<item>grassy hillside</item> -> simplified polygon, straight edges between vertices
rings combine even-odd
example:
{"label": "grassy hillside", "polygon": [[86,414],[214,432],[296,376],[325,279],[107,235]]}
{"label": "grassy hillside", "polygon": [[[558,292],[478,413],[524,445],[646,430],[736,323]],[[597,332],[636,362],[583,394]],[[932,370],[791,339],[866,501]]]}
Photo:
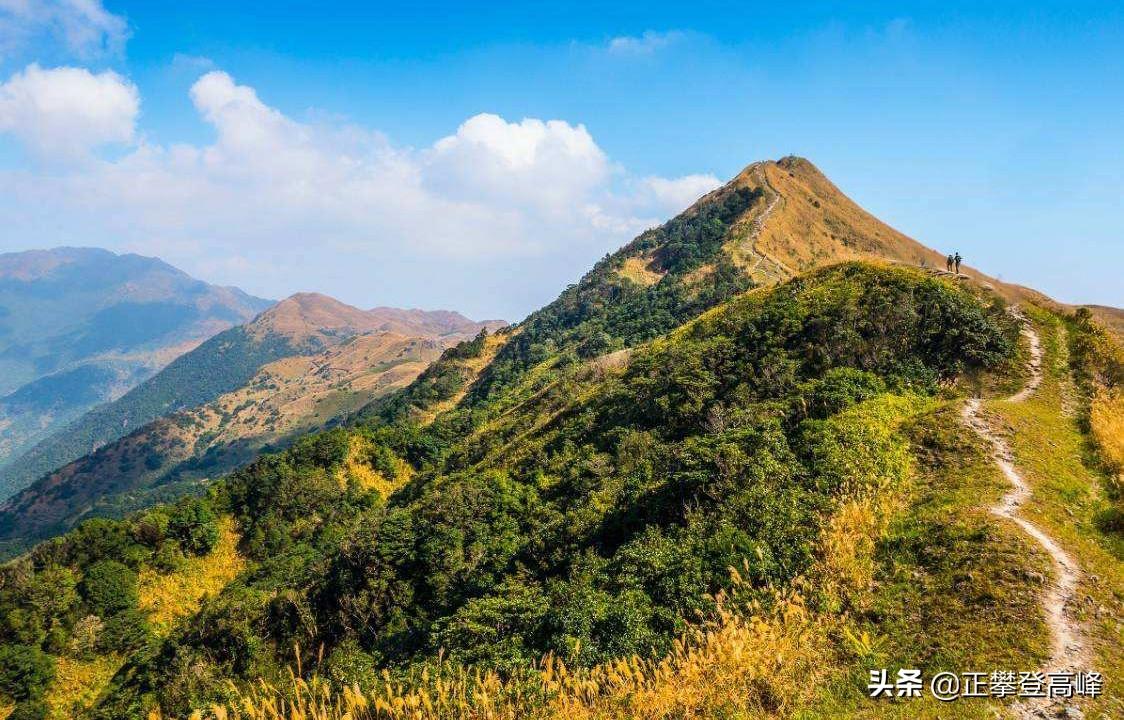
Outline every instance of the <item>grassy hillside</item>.
{"label": "grassy hillside", "polygon": [[[978,371],[933,396],[885,394],[859,401],[825,420],[832,449],[812,471],[848,479],[830,511],[817,514],[817,541],[805,572],[789,583],[761,589],[747,579],[761,558],[730,567],[727,583],[697,620],[686,624],[669,650],[652,656],[623,654],[586,667],[572,654],[548,654],[542,662],[485,672],[450,653],[382,675],[363,662],[351,678],[316,660],[297,682],[283,676],[237,693],[230,717],[295,719],[311,712],[326,718],[655,718],[680,717],[813,718],[996,718],[1012,711],[1012,703],[990,698],[941,704],[930,697],[906,701],[871,700],[864,691],[869,669],[915,666],[928,676],[945,669],[1039,667],[1047,655],[1048,636],[1040,600],[1048,559],[1016,526],[997,522],[986,509],[1009,489],[986,444],[960,422],[961,391],[980,387]],[[1065,544],[1087,570],[1073,612],[1108,683],[1104,696],[1081,704],[1085,717],[1115,718],[1124,710],[1119,697],[1122,556],[1119,528],[1105,522],[1113,498],[1112,479],[1082,447],[1091,438],[1081,430],[1081,401],[1069,379],[1103,371],[1105,355],[1091,360],[1075,336],[1099,332],[1079,315],[1070,319],[1042,308],[1028,309],[1043,341],[1045,378],[1027,403],[993,400],[988,411],[1011,426],[1015,461],[1027,471],[1034,488],[1029,514]],[[474,643],[490,643],[510,632],[510,614],[489,614],[476,628]],[[1015,365],[1001,362],[985,386],[999,389],[1026,381]],[[772,486],[772,474],[757,481]]]}

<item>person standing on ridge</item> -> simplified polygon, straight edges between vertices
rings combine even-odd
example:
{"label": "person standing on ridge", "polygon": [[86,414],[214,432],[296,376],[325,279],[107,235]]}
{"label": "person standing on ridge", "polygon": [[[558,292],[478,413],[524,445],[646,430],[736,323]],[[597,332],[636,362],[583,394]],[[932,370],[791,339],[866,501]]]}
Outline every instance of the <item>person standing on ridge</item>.
{"label": "person standing on ridge", "polygon": [[957,251],[953,258],[955,266],[955,271],[958,276],[960,273],[960,269],[962,258],[959,252]]}
{"label": "person standing on ridge", "polygon": [[946,258],[946,270],[951,273],[952,272],[954,260],[953,255],[949,254]]}

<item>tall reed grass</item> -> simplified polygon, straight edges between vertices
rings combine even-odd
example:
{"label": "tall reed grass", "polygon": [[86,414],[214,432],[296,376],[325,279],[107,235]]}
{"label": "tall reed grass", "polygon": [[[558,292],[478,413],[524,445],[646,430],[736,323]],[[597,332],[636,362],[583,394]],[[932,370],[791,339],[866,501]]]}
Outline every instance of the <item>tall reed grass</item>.
{"label": "tall reed grass", "polygon": [[[562,718],[584,720],[727,717],[770,718],[799,703],[822,666],[822,648],[800,595],[781,596],[767,614],[756,605],[742,605],[720,596],[714,617],[696,626],[675,642],[672,652],[659,659],[623,658],[589,668],[573,668],[551,655],[521,675],[502,677],[494,672],[471,671],[439,662],[404,681],[394,681],[385,671],[370,688],[347,687],[337,691],[321,678],[302,679],[298,665],[284,687],[261,682],[249,690],[239,692],[234,704],[194,713],[190,720],[501,720]],[[154,709],[149,720],[164,720],[160,712]],[[741,577],[734,571],[735,584]]]}

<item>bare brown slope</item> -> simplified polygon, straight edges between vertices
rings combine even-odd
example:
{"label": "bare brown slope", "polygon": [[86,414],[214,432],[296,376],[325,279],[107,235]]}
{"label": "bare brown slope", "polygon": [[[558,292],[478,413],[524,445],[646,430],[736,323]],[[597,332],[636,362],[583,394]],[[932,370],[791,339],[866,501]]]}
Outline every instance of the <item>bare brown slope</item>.
{"label": "bare brown slope", "polygon": [[490,320],[474,322],[458,312],[443,310],[428,311],[419,309],[404,309],[388,307],[377,307],[367,311],[368,315],[375,320],[377,331],[407,334],[407,328],[412,332],[419,332],[437,337],[441,337],[454,334],[465,335],[474,335],[482,329],[488,328],[491,332],[507,325],[503,320]]}
{"label": "bare brown slope", "polygon": [[314,339],[320,341],[333,342],[332,338],[374,332],[377,328],[376,319],[360,309],[318,293],[297,293],[285,299],[263,313],[246,326],[248,330],[258,337],[268,334],[283,335],[298,343]]}

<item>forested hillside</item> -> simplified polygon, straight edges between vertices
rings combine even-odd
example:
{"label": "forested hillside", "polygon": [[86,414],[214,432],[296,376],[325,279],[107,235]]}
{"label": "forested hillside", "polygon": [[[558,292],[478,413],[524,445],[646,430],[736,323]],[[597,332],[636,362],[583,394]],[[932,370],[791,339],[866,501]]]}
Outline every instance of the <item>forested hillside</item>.
{"label": "forested hillside", "polygon": [[[766,596],[812,568],[826,515],[860,483],[891,481],[898,458],[886,427],[864,449],[874,476],[855,475],[849,463],[847,412],[856,406],[915,401],[966,370],[998,366],[1013,354],[1015,329],[1002,311],[914,271],[847,265],[766,292],[752,293],[635,352],[619,369],[580,363],[537,370],[549,376],[515,382],[499,401],[509,408],[500,420],[474,422],[466,408],[461,439],[449,441],[445,420],[424,427],[374,424],[315,436],[231,476],[208,501],[208,512],[235,517],[251,568],[162,644],[150,644],[120,672],[100,711],[104,717],[140,716],[153,701],[177,714],[225,695],[222,678],[282,677],[296,646],[310,668],[325,648],[320,672],[346,678],[362,667],[406,668],[436,659],[440,650],[454,662],[513,670],[550,652],[585,666],[620,656],[666,652],[685,623],[713,606],[707,597],[729,586],[729,567],[744,567],[742,591]],[[166,541],[137,541],[138,519],[115,525],[106,554],[78,549],[99,546],[81,534],[35,550],[27,562],[44,567],[60,560],[80,575],[93,563],[130,560],[144,571]],[[65,629],[68,616],[98,610],[80,595],[58,616],[39,620]]]}

